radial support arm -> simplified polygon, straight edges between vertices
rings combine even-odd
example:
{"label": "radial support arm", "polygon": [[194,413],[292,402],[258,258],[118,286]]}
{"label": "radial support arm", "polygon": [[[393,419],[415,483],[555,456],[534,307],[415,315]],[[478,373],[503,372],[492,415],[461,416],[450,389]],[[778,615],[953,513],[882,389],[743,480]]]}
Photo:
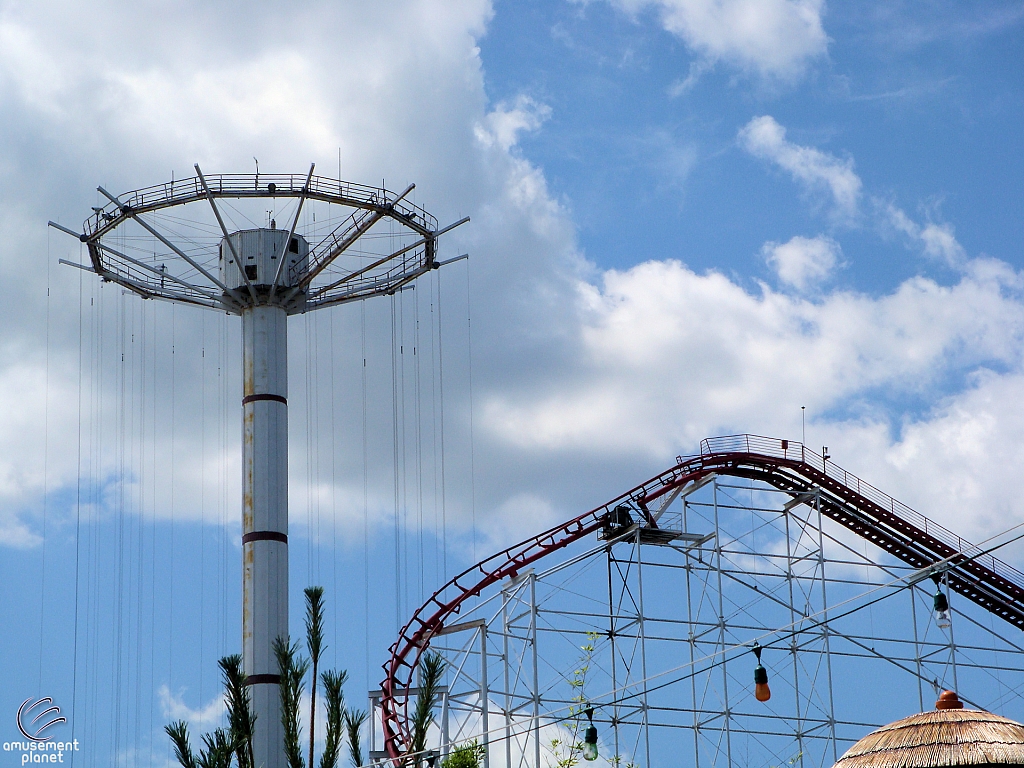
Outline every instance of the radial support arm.
{"label": "radial support arm", "polygon": [[279,255],[278,262],[270,292],[270,299],[272,300],[276,293],[282,271],[285,261],[285,256],[296,230],[303,206],[307,196],[311,179],[313,175],[315,164],[311,164],[307,178],[303,188],[303,192],[298,201],[296,212],[289,231],[289,235],[282,245]]}
{"label": "radial support arm", "polygon": [[[145,229],[209,280],[238,301],[237,293],[230,289],[226,285],[169,240],[163,235],[134,212],[129,209],[127,213],[139,223]],[[99,192],[116,204],[120,205],[119,200],[101,187],[97,187]]]}
{"label": "radial support arm", "polygon": [[198,163],[194,165],[204,191],[209,201],[222,232],[224,239],[227,243],[235,262],[240,268],[239,270],[254,305],[257,301],[257,297],[253,286],[245,270],[240,267],[242,263],[238,255],[234,244],[230,237],[227,229],[216,204],[213,194],[208,185],[205,177]]}

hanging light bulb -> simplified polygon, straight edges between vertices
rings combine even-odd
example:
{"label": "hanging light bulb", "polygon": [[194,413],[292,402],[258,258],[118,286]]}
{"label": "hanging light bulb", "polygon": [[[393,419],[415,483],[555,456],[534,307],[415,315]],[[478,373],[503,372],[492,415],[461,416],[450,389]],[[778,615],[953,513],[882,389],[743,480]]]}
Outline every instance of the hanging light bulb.
{"label": "hanging light bulb", "polygon": [[936,623],[936,626],[942,629],[947,629],[951,627],[951,622],[949,604],[947,596],[943,592],[940,585],[940,578],[937,574],[932,577],[935,582],[937,591],[933,599],[933,605]]}
{"label": "hanging light bulb", "polygon": [[766,669],[761,663],[761,656],[762,648],[756,641],[752,649],[755,655],[758,663],[754,671],[755,693],[755,698],[761,702],[765,702],[769,700],[771,696],[771,692],[768,683],[768,675]]}
{"label": "hanging light bulb", "polygon": [[584,759],[588,761],[595,761],[598,757],[597,734],[597,730],[592,721],[593,708],[588,706],[585,711],[588,718],[588,726],[585,732],[584,738],[583,755]]}

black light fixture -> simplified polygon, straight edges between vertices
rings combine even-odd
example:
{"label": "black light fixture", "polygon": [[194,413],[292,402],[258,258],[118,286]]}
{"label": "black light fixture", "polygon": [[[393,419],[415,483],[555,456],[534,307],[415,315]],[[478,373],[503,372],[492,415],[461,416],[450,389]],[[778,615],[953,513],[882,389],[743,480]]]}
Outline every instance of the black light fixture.
{"label": "black light fixture", "polygon": [[941,588],[939,574],[934,574],[932,578],[936,585],[936,592],[933,599],[933,607],[937,627],[941,629],[947,629],[951,626],[950,609],[948,599],[946,595]]}
{"label": "black light fixture", "polygon": [[597,734],[597,730],[592,721],[593,712],[593,708],[588,706],[585,711],[589,724],[585,732],[584,738],[583,755],[584,759],[588,761],[595,761],[598,757]]}
{"label": "black light fixture", "polygon": [[434,750],[429,750],[424,753],[424,758],[428,768],[434,768],[438,755]]}
{"label": "black light fixture", "polygon": [[768,701],[772,695],[768,683],[768,675],[766,669],[761,663],[761,659],[762,647],[755,641],[753,648],[754,653],[758,663],[754,671],[755,693],[755,697],[757,701],[764,702]]}

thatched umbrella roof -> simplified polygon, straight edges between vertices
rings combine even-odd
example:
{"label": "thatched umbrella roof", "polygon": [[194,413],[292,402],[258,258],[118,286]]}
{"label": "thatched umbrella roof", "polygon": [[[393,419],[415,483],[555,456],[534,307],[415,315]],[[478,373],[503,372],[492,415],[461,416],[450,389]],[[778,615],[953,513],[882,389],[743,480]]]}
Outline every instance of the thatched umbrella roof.
{"label": "thatched umbrella roof", "polygon": [[965,709],[954,692],[947,691],[940,697],[935,710],[909,716],[874,731],[857,742],[839,759],[834,768],[945,768],[951,766],[1024,766],[1024,725],[1000,716],[983,711]]}

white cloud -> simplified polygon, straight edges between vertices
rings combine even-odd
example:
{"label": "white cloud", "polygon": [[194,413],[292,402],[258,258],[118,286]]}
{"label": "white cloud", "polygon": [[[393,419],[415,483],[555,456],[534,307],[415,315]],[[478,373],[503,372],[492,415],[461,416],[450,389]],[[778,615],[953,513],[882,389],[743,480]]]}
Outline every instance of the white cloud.
{"label": "white cloud", "polygon": [[[645,456],[648,473],[666,467],[669,456],[692,451],[703,436],[745,431],[799,439],[801,405],[809,409],[808,442],[829,445],[835,461],[969,540],[980,541],[1024,520],[1016,469],[1024,460],[1024,356],[1024,276],[998,260],[973,259],[965,265],[960,282],[946,288],[927,278],[910,279],[890,294],[877,298],[836,291],[813,302],[772,292],[750,293],[719,273],[696,274],[678,262],[649,262],[621,272],[606,272],[600,285],[581,284],[580,299],[585,307],[579,355],[543,388],[509,386],[489,392],[480,411],[482,429],[524,455],[541,453],[579,478],[588,463],[610,467]],[[903,414],[884,405],[889,396],[900,402],[921,397],[925,407]],[[1024,557],[1024,546],[1002,553],[1013,563]]]}
{"label": "white cloud", "polygon": [[[265,7],[238,17],[235,9],[196,6],[152,24],[147,8],[99,5],[86,11],[72,3],[50,2],[5,9],[0,23],[0,100],[9,119],[0,127],[0,169],[10,191],[0,214],[9,249],[0,257],[0,273],[22,287],[3,308],[7,344],[0,362],[0,391],[22,407],[0,416],[0,542],[23,547],[38,543],[38,517],[42,496],[75,487],[81,465],[83,486],[95,490],[82,508],[103,516],[113,497],[158,518],[222,520],[235,525],[240,473],[237,422],[237,325],[232,319],[138,301],[64,266],[44,270],[43,253],[82,262],[81,244],[37,226],[48,218],[78,227],[101,184],[116,192],[183,175],[197,159],[208,173],[251,170],[255,154],[264,170],[305,170],[310,159],[332,176],[341,146],[345,178],[400,188],[415,180],[414,199],[447,223],[469,213],[474,223],[444,238],[445,256],[474,251],[473,281],[489,312],[473,322],[484,349],[504,350],[493,357],[512,361],[555,328],[565,328],[573,309],[563,299],[586,266],[576,250],[573,224],[549,193],[543,174],[514,150],[520,136],[541,126],[551,109],[523,95],[488,111],[477,42],[493,11],[485,0],[438,4],[410,0],[401,9],[318,3],[296,10]],[[302,334],[304,318],[292,320],[294,430],[290,447],[294,519],[303,521],[307,507],[336,511],[345,522],[361,518],[363,489],[358,445],[338,440],[340,474],[327,477],[306,468],[326,450],[307,439],[303,407],[338,400],[341,412],[359,400],[359,382],[348,377],[320,401],[312,393],[324,380],[307,387],[302,350],[325,339]],[[391,446],[372,444],[369,502],[372,516],[386,520],[392,506]],[[450,456],[465,442],[465,380],[448,381]],[[342,362],[358,348],[358,309],[329,311],[339,330],[335,353]],[[369,430],[390,434],[389,386],[371,391]],[[42,354],[46,347],[43,316],[46,292],[52,293],[49,400]],[[446,343],[446,366],[465,362],[465,349]],[[221,333],[229,345],[214,365],[210,360]],[[388,340],[373,338],[369,355],[388,348]],[[146,343],[123,348],[146,327]],[[431,309],[424,280],[424,324]],[[337,30],[345,30],[346,46],[337,48]],[[123,385],[114,373],[130,370]],[[43,430],[49,401],[50,431]]]}
{"label": "white cloud", "polygon": [[526,131],[536,131],[550,116],[552,110],[549,106],[538,103],[528,96],[520,94],[511,105],[506,102],[501,102],[488,114],[483,122],[477,125],[475,133],[479,141],[487,147],[495,145],[506,152],[518,142],[520,133]]}
{"label": "white cloud", "polygon": [[649,7],[656,8],[665,29],[683,40],[697,54],[710,61],[722,60],[742,69],[775,78],[791,79],[802,73],[810,62],[827,54],[828,38],[822,26],[823,0],[610,0],[614,5],[633,15]]}
{"label": "white cloud", "polygon": [[48,374],[45,358],[20,344],[8,342],[0,347],[0,358],[10,362],[0,368],[0,400],[19,405],[7,409],[0,421],[0,544],[21,548],[35,546],[41,542],[40,536],[25,523],[24,517],[41,514],[43,492],[57,489],[74,475],[77,456],[74,447],[61,438],[48,445],[46,425],[51,424],[59,435],[62,426],[77,418],[75,403],[77,395],[69,380],[72,373],[67,366],[54,363],[52,371]]}
{"label": "white cloud", "polygon": [[515,544],[523,538],[522,532],[539,533],[561,522],[558,513],[549,500],[532,493],[516,493],[503,501],[488,514],[480,527],[484,540],[481,545],[481,554],[493,552]]}
{"label": "white cloud", "polygon": [[889,224],[920,246],[926,255],[950,267],[962,268],[967,258],[965,248],[956,240],[953,225],[945,223],[928,222],[922,226],[913,221],[903,210],[890,203],[883,205]]}
{"label": "white cloud", "polygon": [[673,98],[677,98],[687,93],[695,87],[703,75],[711,69],[711,64],[706,61],[694,61],[691,64],[686,78],[677,80],[672,83],[668,89],[669,96]]}
{"label": "white cloud", "polygon": [[810,192],[826,192],[831,198],[835,213],[844,220],[852,220],[856,215],[862,187],[861,180],[854,171],[852,159],[842,160],[815,148],[798,145],[786,140],[786,129],[770,116],[766,115],[754,118],[739,131],[738,138],[741,147],[754,156],[774,163],[787,172]]}
{"label": "white cloud", "polygon": [[[1020,502],[1019,466],[1024,459],[1021,437],[1024,432],[1024,372],[1016,371],[1001,374],[981,367],[971,376],[968,388],[940,400],[926,415],[904,421],[897,436],[881,420],[826,425],[816,428],[823,441],[828,443],[834,460],[968,540],[978,543],[1024,521],[1024,506]],[[995,556],[1020,564],[1024,550],[1019,544]]]}
{"label": "white cloud", "polygon": [[[304,169],[311,158],[330,168],[342,146],[345,177],[376,183],[381,176],[417,182],[417,199],[446,223],[468,212],[474,221],[447,240],[448,253],[471,251],[477,519],[490,543],[523,537],[643,478],[712,432],[743,430],[796,434],[801,404],[817,415],[838,408],[864,415],[862,421],[812,421],[839,455],[861,443],[876,456],[899,456],[917,435],[945,435],[916,468],[921,477],[938,477],[969,453],[986,456],[984,422],[967,418],[987,395],[993,419],[1013,402],[1024,323],[1021,277],[1002,262],[964,258],[956,285],[916,277],[880,298],[835,290],[809,301],[765,288],[759,294],[718,273],[697,274],[678,261],[650,261],[622,271],[598,272],[577,250],[573,220],[548,190],[544,172],[515,151],[520,136],[541,126],[551,110],[525,96],[488,108],[477,42],[492,12],[487,2],[408,3],[400,14],[373,6],[320,4],[284,25],[278,11],[248,14],[234,27],[207,6],[202,19],[172,17],[157,35],[142,13],[39,3],[20,6],[3,17],[9,48],[0,48],[0,95],[10,119],[0,129],[8,204],[0,208],[11,247],[0,259],[0,273],[24,286],[3,309],[9,343],[0,362],[0,394],[25,406],[0,417],[1,540],[24,547],[38,540],[35,522],[44,485],[70,487],[78,472],[78,273],[53,267],[49,456],[37,425],[45,419],[44,272],[19,255],[45,253],[47,241],[23,222],[82,220],[98,183],[119,190],[158,181],[198,160],[210,171],[249,170],[254,153],[263,167]],[[239,487],[236,377],[203,391],[210,427],[204,442],[202,409],[186,383],[204,378],[199,357],[187,358],[182,340],[203,338],[200,313],[145,305],[86,282],[84,445],[103,447],[84,464],[94,483],[129,483],[130,498],[151,498],[155,516],[195,520],[204,502],[234,526]],[[348,374],[359,354],[359,311],[342,308],[331,312],[338,381],[311,377],[302,349],[327,349],[327,337],[293,320],[292,520],[302,523],[311,504],[358,530],[363,488],[358,377]],[[826,50],[818,4],[662,4],[658,5],[695,50],[769,75],[792,71]],[[464,284],[465,262],[445,270],[448,521],[456,529],[469,520],[468,455],[467,347],[458,344],[468,309],[452,297]],[[852,162],[790,141],[773,117],[753,119],[738,135],[744,149],[781,167],[808,191],[822,193],[839,218],[855,218],[862,190]],[[393,505],[390,381],[385,373],[369,393],[369,507],[372,520],[387,520]],[[793,239],[766,252],[782,281],[797,288],[823,281],[841,258],[838,244],[821,237]],[[146,312],[152,402],[119,400],[117,339]],[[766,41],[790,24],[798,33],[770,56],[743,42],[751,33],[714,26],[745,12],[744,21],[765,13]],[[938,259],[961,253],[948,224],[913,224],[900,231]],[[879,392],[941,404],[907,421],[899,438],[889,433],[894,420]],[[867,461],[850,466],[897,496],[917,488],[907,477]],[[113,429],[134,412],[151,419],[119,449]],[[1008,498],[1013,478],[993,474],[977,499]],[[329,407],[338,419],[336,447],[311,431]],[[370,334],[387,327],[387,304],[366,307]],[[171,331],[176,333],[177,401],[168,400]],[[138,444],[146,445],[144,471],[121,478],[115,470],[139,457]],[[54,240],[51,255],[80,259],[78,243]],[[237,347],[229,347],[217,364],[237,375]],[[390,340],[383,330],[370,351],[390,355]],[[1007,418],[991,435],[1010,440],[1014,419]],[[680,149],[673,169],[685,175],[690,156]],[[430,296],[426,280],[418,294],[425,319]],[[350,46],[338,52],[336,30],[345,29]],[[65,26],[44,23],[56,12],[69,14]],[[220,51],[212,66],[201,52]]]}
{"label": "white cloud", "polygon": [[[773,163],[790,174],[808,193],[826,196],[831,201],[833,217],[839,224],[850,225],[858,217],[863,183],[855,172],[852,158],[843,160],[815,148],[796,144],[786,139],[786,129],[770,116],[766,115],[754,118],[738,132],[738,142],[743,149],[754,156]],[[898,205],[870,196],[870,212],[872,226],[883,231],[894,229],[906,237],[928,257],[947,266],[959,269],[964,267],[968,259],[966,251],[956,238],[953,225],[929,220],[922,224],[915,223]],[[775,243],[768,243],[765,254],[777,269],[782,280],[800,288],[782,274],[780,256],[798,260],[798,251],[794,247],[789,254],[774,255]],[[818,246],[818,255],[826,261],[816,261],[827,273],[835,263],[828,264],[828,250]],[[794,245],[810,245],[799,237],[789,241]]]}
{"label": "white cloud", "polygon": [[920,236],[927,255],[944,260],[948,265],[957,266],[961,265],[966,256],[964,249],[955,238],[953,225],[946,223],[939,224],[930,222],[921,229]]}
{"label": "white cloud", "polygon": [[820,236],[813,238],[795,236],[785,243],[769,242],[762,247],[762,254],[775,271],[782,282],[799,290],[803,290],[818,284],[830,276],[839,263],[841,249],[838,243],[830,237]]}
{"label": "white cloud", "polygon": [[214,728],[220,725],[225,712],[225,702],[222,694],[218,694],[210,701],[198,709],[192,709],[185,703],[183,691],[176,694],[172,693],[167,685],[161,685],[157,691],[157,695],[163,718],[169,721],[186,720],[195,740],[201,732]]}
{"label": "white cloud", "polygon": [[[834,290],[807,300],[666,260],[603,273],[585,262],[577,247],[573,220],[549,191],[543,171],[516,152],[516,141],[547,119],[548,108],[524,97],[489,108],[477,45],[492,11],[487,2],[255,5],[247,12],[198,3],[153,25],[144,6],[37,2],[4,9],[11,48],[0,45],[0,168],[4,181],[2,277],[17,285],[0,309],[6,335],[0,361],[0,397],[19,406],[0,413],[0,544],[26,546],[38,541],[42,490],[72,489],[81,465],[85,483],[113,488],[159,519],[217,521],[237,527],[240,496],[237,322],[232,319],[137,301],[52,262],[58,257],[80,260],[79,244],[56,237],[49,251],[40,221],[80,222],[99,183],[118,191],[164,180],[199,160],[208,171],[248,171],[255,153],[263,168],[304,170],[311,159],[332,173],[339,145],[347,178],[398,187],[415,180],[417,200],[446,223],[469,213],[474,221],[445,239],[446,257],[468,249],[473,258],[432,275],[399,299],[428,329],[444,285],[445,376],[443,400],[422,346],[424,385],[393,409],[388,300],[291,319],[291,513],[298,532],[319,513],[348,539],[361,536],[363,477],[361,404],[367,409],[369,525],[380,525],[400,502],[416,501],[416,460],[425,462],[426,507],[443,497],[451,539],[464,542],[474,492],[482,549],[522,538],[605,500],[666,466],[708,434],[748,430],[796,437],[801,404],[809,407],[811,439],[829,443],[838,462],[967,536],[1015,521],[1024,380],[1024,279],[1005,263],[967,258],[953,286],[918,277],[879,297]],[[779,165],[810,191],[823,191],[839,216],[854,217],[862,192],[851,162],[786,140],[783,128],[766,116],[741,135],[749,150]],[[783,39],[777,61],[746,49],[727,29],[713,45],[692,31],[694,49],[770,76],[796,71],[825,50]],[[196,730],[218,724],[222,701],[191,702],[165,688],[159,698],[164,718],[186,717]],[[813,286],[832,251],[822,245],[816,256],[776,254],[780,278]],[[952,229],[924,224],[908,235],[924,250],[949,254]],[[371,382],[361,403],[360,316],[366,311]],[[472,303],[474,442],[470,442],[468,320]],[[51,295],[50,366],[44,361],[46,291]],[[445,443],[429,430],[438,404],[445,414]],[[808,4],[810,22],[796,31],[820,29],[820,5]],[[378,588],[378,617],[389,614],[390,589]],[[904,399],[924,402],[913,416],[898,412]],[[688,155],[680,151],[672,168],[684,174]],[[83,462],[77,460],[81,395]],[[145,327],[148,340],[133,347],[132,335]],[[416,441],[421,405],[426,439]],[[229,347],[212,355],[221,332]],[[206,369],[196,342],[206,338]],[[48,280],[42,254],[52,257]]]}
{"label": "white cloud", "polygon": [[1019,341],[1024,335],[1024,304],[1021,300],[1022,277],[1005,267],[1000,271],[984,261],[951,288],[921,277],[907,281],[892,294],[878,298],[840,291],[813,302],[764,290],[754,295],[718,273],[698,275],[676,261],[658,261],[604,274],[601,286],[581,284],[580,299],[585,306],[579,362],[542,393],[535,390],[494,392],[483,405],[484,426],[502,439],[528,449],[622,453],[635,452],[664,457],[692,447],[704,436],[725,429],[774,432],[804,405],[816,414],[842,403],[853,407],[867,392],[882,389],[906,394],[923,393],[949,372],[992,361],[1012,367],[1020,363]]}

